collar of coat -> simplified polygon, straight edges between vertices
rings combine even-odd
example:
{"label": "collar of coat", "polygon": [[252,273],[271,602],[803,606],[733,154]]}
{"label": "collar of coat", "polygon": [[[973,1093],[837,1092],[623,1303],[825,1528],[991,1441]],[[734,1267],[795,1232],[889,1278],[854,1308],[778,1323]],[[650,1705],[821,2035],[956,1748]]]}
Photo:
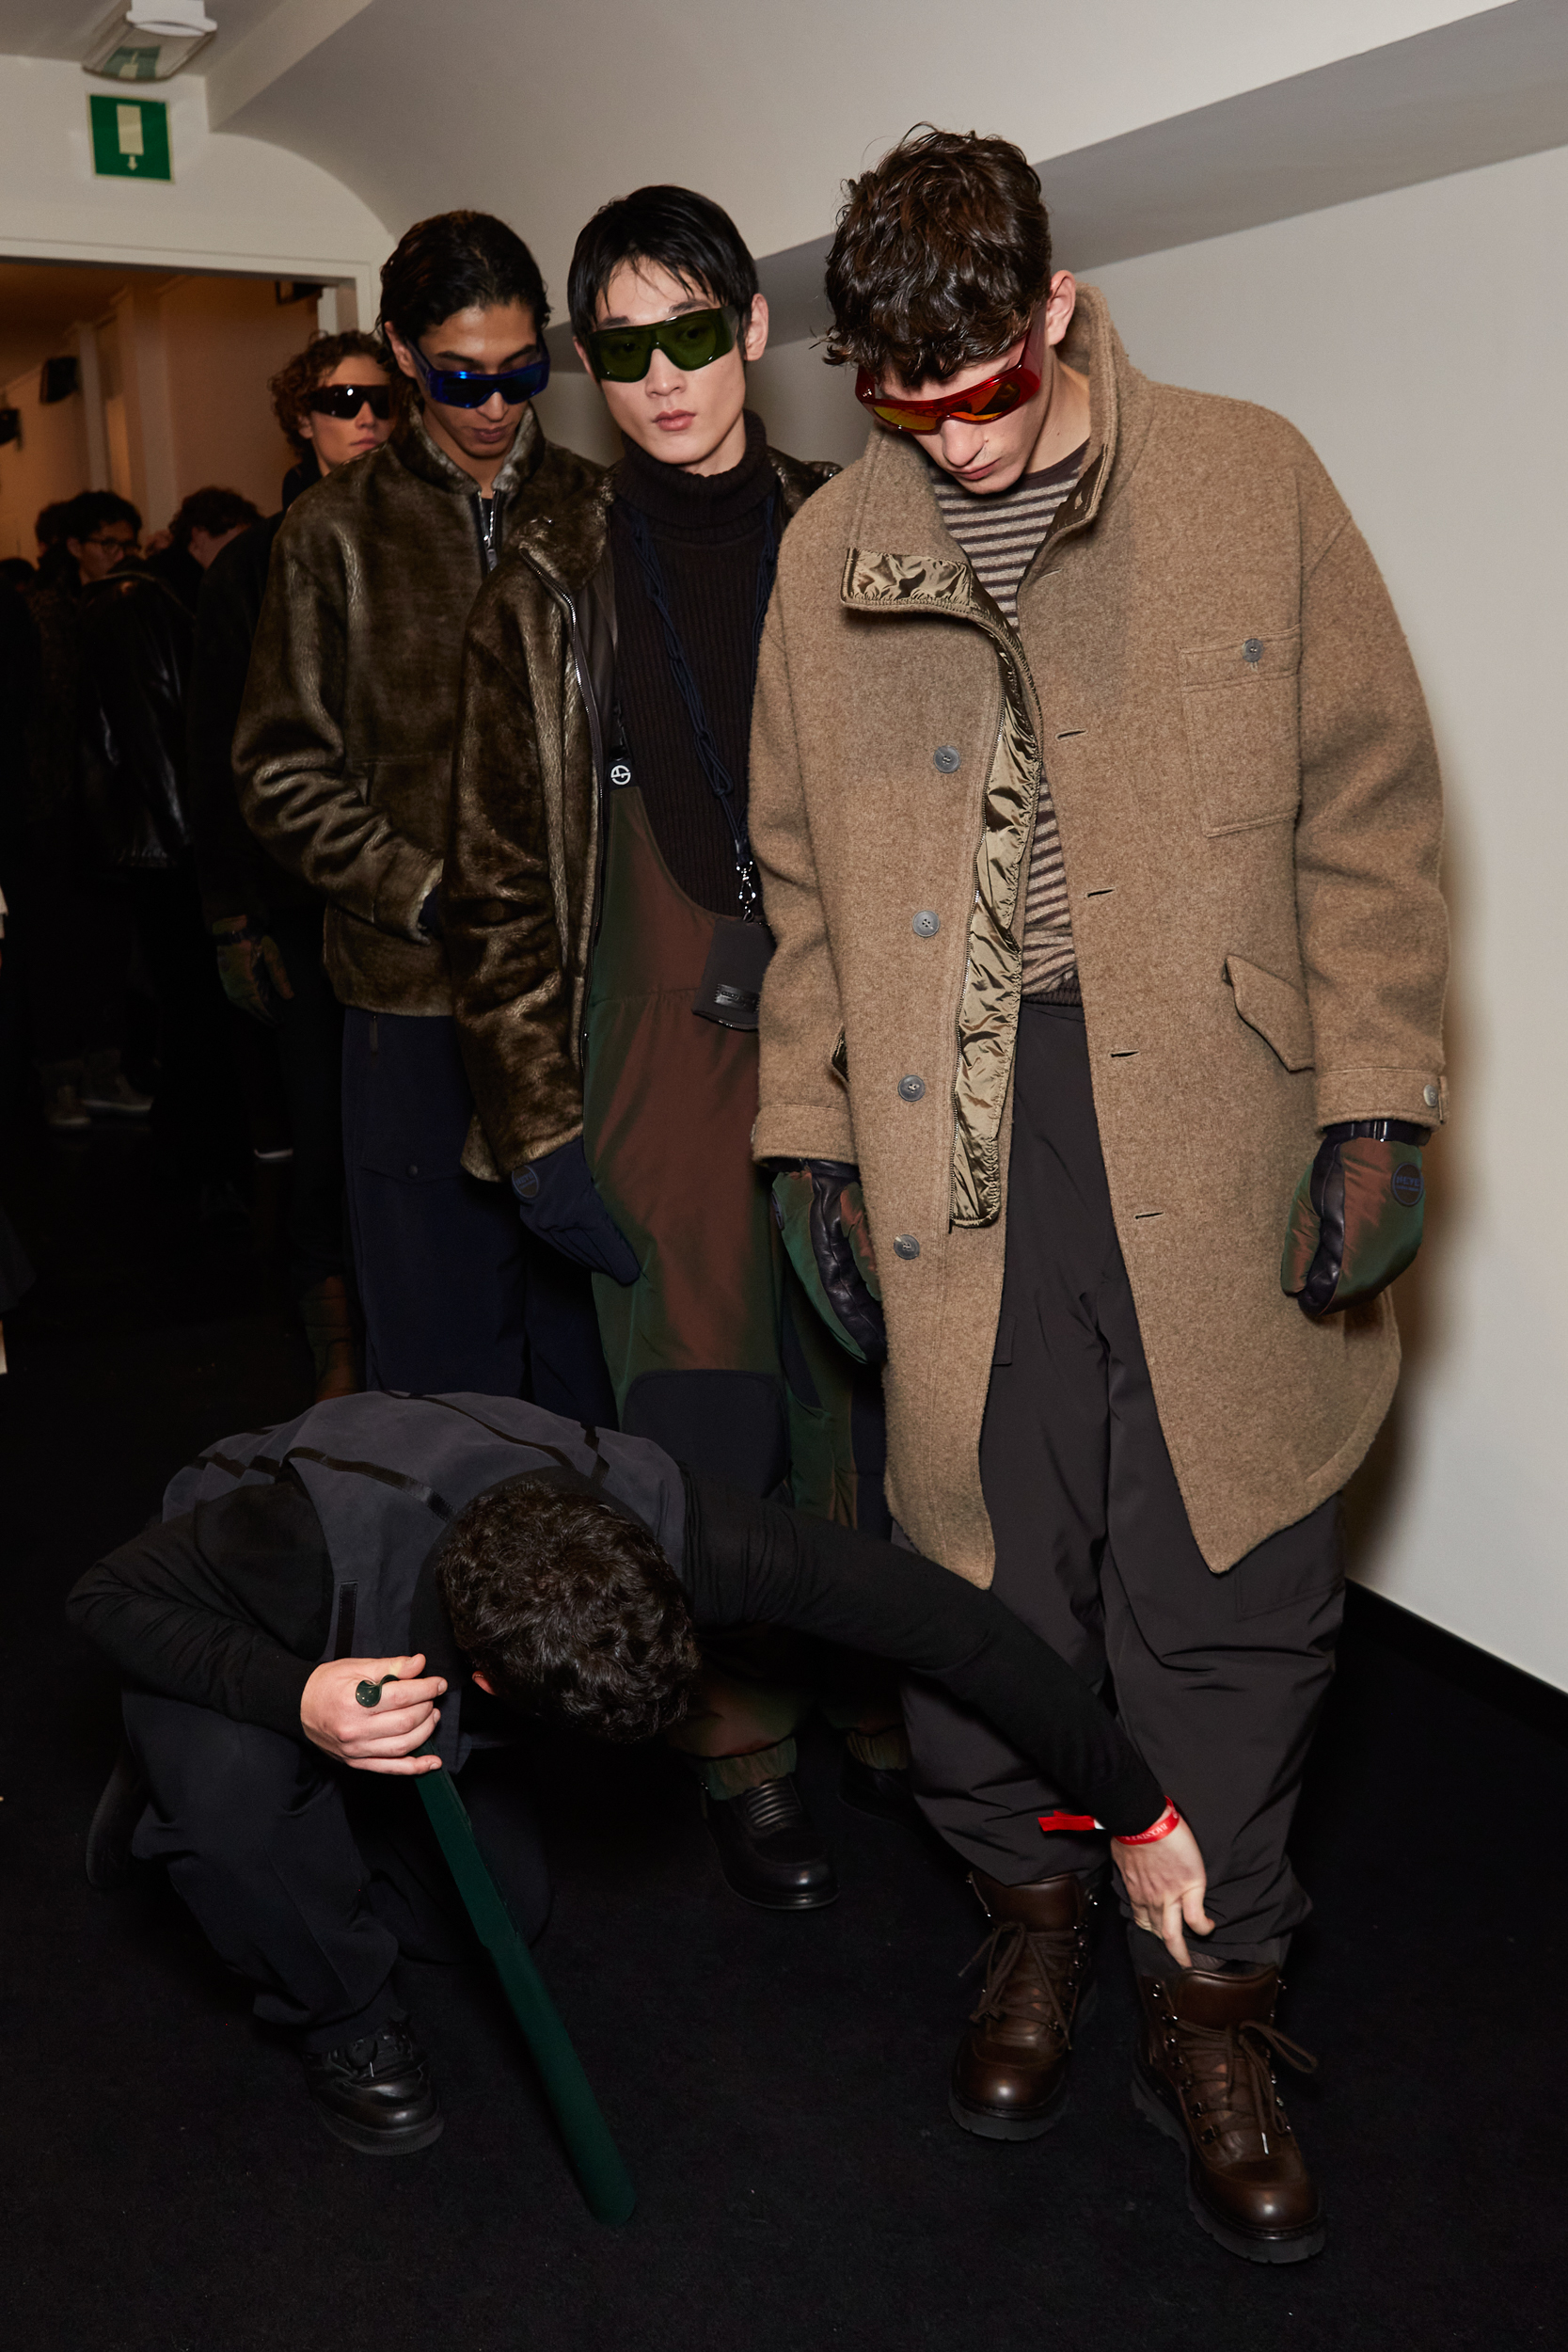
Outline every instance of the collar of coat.
{"label": "collar of coat", "polygon": [[[863,612],[896,610],[942,611],[990,627],[1000,619],[975,580],[967,560],[947,528],[931,485],[929,463],[911,438],[874,427],[864,460],[863,479],[841,588],[843,605]],[[1088,377],[1091,421],[1089,453],[1077,485],[1055,516],[1047,543],[1053,551],[1069,536],[1090,530],[1132,473],[1148,435],[1152,413],[1151,386],[1129,360],[1099,289],[1084,284],[1060,357]],[[1044,548],[1035,557],[1020,591],[1044,557]]]}
{"label": "collar of coat", "polygon": [[[418,409],[393,437],[396,454],[405,469],[431,484],[470,499],[480,495],[478,483],[435,443]],[[520,484],[538,469],[547,445],[531,403],[525,405],[511,450],[494,479],[493,492],[504,499]]]}
{"label": "collar of coat", "polygon": [[[533,516],[507,549],[507,561],[521,557],[567,597],[575,597],[594,577],[605,555],[609,526],[609,512],[615,497],[614,472],[609,472],[557,515]],[[817,488],[841,469],[830,461],[800,461],[769,446],[767,453],[778,481],[784,517],[787,522]]]}

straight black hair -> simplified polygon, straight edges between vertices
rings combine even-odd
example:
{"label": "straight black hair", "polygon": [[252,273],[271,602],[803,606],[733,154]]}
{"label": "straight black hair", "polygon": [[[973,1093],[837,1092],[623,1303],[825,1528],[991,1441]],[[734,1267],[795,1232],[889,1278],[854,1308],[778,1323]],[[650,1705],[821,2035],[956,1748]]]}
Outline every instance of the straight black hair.
{"label": "straight black hair", "polygon": [[433,216],[409,228],[381,271],[380,329],[390,323],[407,342],[417,342],[428,330],[459,310],[470,308],[491,309],[516,301],[531,310],[541,341],[549,316],[548,301],[540,271],[528,246],[505,223],[488,214],[461,210]]}
{"label": "straight black hair", "polygon": [[62,540],[74,539],[84,544],[106,524],[128,524],[139,537],[142,527],[141,516],[134,504],[112,491],[87,490],[68,502],[61,536]]}
{"label": "straight black hair", "polygon": [[743,328],[759,288],[754,260],[729,215],[713,200],[677,185],[651,185],[607,203],[593,216],[577,240],[569,273],[568,306],[574,334],[580,340],[595,327],[597,300],[621,264],[647,261],[663,266],[695,295],[707,294],[715,304],[739,311]]}

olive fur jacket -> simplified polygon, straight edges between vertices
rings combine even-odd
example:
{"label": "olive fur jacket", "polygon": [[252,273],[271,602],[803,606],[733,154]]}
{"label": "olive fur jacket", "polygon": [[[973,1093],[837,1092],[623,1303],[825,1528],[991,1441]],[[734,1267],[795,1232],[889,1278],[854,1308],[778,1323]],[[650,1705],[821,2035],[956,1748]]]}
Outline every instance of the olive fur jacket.
{"label": "olive fur jacket", "polygon": [[[615,607],[608,517],[616,489],[610,473],[571,505],[532,521],[511,547],[474,607],[464,649],[451,810],[442,900],[461,1049],[479,1112],[464,1157],[470,1173],[495,1178],[572,1140],[581,1132],[584,1007],[599,893],[607,727],[613,704]],[[787,518],[837,470],[768,450]]]}
{"label": "olive fur jacket", "polygon": [[[463,631],[489,563],[476,483],[436,445],[416,417],[382,446],[302,493],[289,508],[274,548],[233,755],[242,814],[273,858],[326,899],[325,963],[335,992],[344,1004],[390,1014],[451,1015],[451,994],[443,943],[420,925],[421,909],[442,881]],[[490,533],[504,549],[531,518],[559,513],[601,473],[596,465],[546,441],[531,405],[496,480]]]}
{"label": "olive fur jacket", "polygon": [[1261,408],[1150,382],[1129,362],[1100,294],[1085,286],[1062,357],[1089,379],[1092,433],[1086,465],[1021,585],[1016,634],[982,590],[943,522],[919,447],[882,430],[789,530],[764,633],[753,717],[749,821],[777,948],[763,991],[757,1157],[858,1162],[887,1307],[890,1502],[919,1549],[983,1585],[995,1564],[977,1457],[1003,1286],[1011,1078],[1029,842],[1042,762],[1059,819],[1101,1150],[1162,1422],[1197,1545],[1217,1572],[1343,1487],[1388,1409],[1400,1359],[1391,1298],[1310,1324],[1279,1282],[1291,1196],[1326,1122],[1382,1115],[1435,1126],[1446,1111],[1440,1025],[1447,967],[1438,769],[1418,680],[1375,563],[1320,463],[1293,427]]}

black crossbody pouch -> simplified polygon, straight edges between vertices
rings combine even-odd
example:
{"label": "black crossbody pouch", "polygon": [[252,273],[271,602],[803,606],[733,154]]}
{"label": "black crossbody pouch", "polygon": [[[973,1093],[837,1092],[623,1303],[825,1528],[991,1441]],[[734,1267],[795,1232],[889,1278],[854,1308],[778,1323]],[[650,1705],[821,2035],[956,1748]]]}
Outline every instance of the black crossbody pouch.
{"label": "black crossbody pouch", "polygon": [[756,1031],[763,977],[773,952],[773,939],[765,922],[720,918],[692,1008],[693,1013],[731,1029]]}

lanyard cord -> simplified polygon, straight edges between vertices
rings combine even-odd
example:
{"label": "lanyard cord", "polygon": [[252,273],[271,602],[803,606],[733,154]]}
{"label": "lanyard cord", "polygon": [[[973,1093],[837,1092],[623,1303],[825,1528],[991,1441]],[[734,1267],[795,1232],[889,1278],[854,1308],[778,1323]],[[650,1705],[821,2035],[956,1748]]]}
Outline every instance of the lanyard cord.
{"label": "lanyard cord", "polygon": [[[689,713],[700,766],[728,822],[734,845],[737,891],[743,921],[761,920],[760,893],[746,821],[737,805],[734,780],[721,754],[673,615],[663,569],[644,515],[629,501],[622,501],[648,597],[661,622],[673,680]],[[763,548],[759,558],[751,654],[751,682],[754,686],[758,648],[777,564],[778,538],[775,527],[776,493],[769,493],[765,513]]]}

